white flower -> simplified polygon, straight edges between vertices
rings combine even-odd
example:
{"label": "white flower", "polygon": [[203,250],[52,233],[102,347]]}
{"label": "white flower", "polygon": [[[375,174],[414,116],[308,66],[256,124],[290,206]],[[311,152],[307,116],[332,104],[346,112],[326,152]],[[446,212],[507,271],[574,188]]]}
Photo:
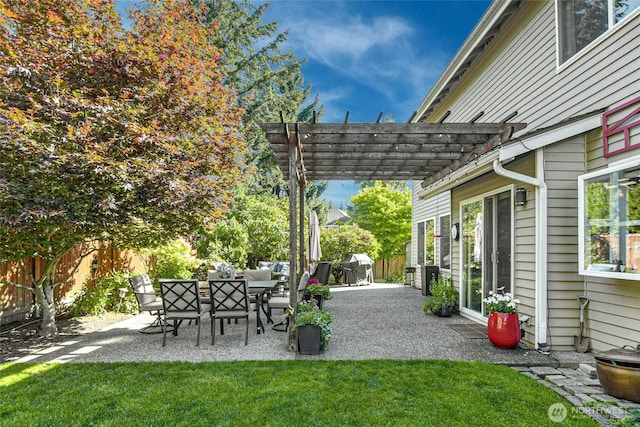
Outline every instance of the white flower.
{"label": "white flower", "polygon": [[511,293],[498,294],[493,292],[494,291],[489,291],[488,296],[482,300],[486,303],[486,309],[488,313],[494,312],[513,313],[517,313],[517,305],[520,302],[517,298],[516,300]]}

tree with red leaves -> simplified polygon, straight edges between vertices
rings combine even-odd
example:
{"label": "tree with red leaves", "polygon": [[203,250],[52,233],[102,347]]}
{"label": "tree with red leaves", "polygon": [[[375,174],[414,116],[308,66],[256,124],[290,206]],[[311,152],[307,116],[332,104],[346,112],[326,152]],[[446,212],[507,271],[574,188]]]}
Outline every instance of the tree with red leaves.
{"label": "tree with red leaves", "polygon": [[[204,25],[205,16],[190,0],[149,1],[130,13],[132,27],[126,30],[111,0],[0,0],[0,263],[16,261],[34,285],[32,290],[42,311],[41,336],[56,334],[54,288],[66,282],[74,271],[56,271],[60,259],[78,245],[86,249],[85,256],[103,241],[111,246],[146,247],[200,230],[222,215],[233,183],[242,178],[245,145],[238,130],[242,112],[238,108],[232,88],[222,84],[226,72],[219,62],[223,52],[215,46],[216,26]],[[38,256],[45,262],[42,271],[34,271],[23,260]]]}

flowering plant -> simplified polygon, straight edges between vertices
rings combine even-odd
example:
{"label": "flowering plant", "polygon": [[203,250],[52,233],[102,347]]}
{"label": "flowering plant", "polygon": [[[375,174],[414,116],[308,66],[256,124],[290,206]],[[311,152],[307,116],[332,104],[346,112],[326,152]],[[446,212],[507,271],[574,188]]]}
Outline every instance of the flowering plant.
{"label": "flowering plant", "polygon": [[320,284],[319,280],[315,278],[312,278],[308,280],[308,284],[311,285],[315,285]]}
{"label": "flowering plant", "polygon": [[486,304],[486,309],[489,313],[493,312],[510,313],[517,313],[517,305],[520,301],[518,299],[514,299],[512,293],[494,293],[493,291],[489,291],[489,296],[483,299]]}
{"label": "flowering plant", "polygon": [[193,270],[192,271],[192,279],[197,279],[201,281],[203,281],[207,280],[208,271],[208,267],[207,263],[203,262]]}
{"label": "flowering plant", "polygon": [[233,277],[235,273],[235,269],[232,264],[225,262],[217,266],[216,270],[219,272],[221,278],[231,278]]}
{"label": "flowering plant", "polygon": [[314,284],[309,284],[306,290],[306,295],[321,295],[325,300],[329,300],[333,298],[333,296],[330,291],[330,287],[328,285]]}

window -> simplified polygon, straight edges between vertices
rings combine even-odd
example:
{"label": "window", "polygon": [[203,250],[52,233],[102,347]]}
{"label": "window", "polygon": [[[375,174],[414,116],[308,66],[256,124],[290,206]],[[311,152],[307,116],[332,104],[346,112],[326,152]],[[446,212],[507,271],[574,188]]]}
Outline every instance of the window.
{"label": "window", "polygon": [[418,222],[417,225],[417,264],[424,265],[425,255],[425,222]]}
{"label": "window", "polygon": [[417,223],[417,263],[421,265],[435,265],[435,247],[434,242],[435,228],[434,219],[429,220]]}
{"label": "window", "polygon": [[439,236],[440,247],[439,260],[439,266],[441,269],[450,270],[451,266],[451,241],[450,228],[451,226],[450,215],[444,215],[439,218],[439,227],[440,231]]}
{"label": "window", "polygon": [[558,13],[559,40],[560,62],[562,64],[630,14],[636,9],[640,7],[640,0],[558,0],[556,4]]}
{"label": "window", "polygon": [[587,276],[616,277],[634,280],[640,280],[638,272],[640,268],[640,156],[605,170],[585,175],[579,177],[580,211],[579,210],[580,238],[580,273]]}

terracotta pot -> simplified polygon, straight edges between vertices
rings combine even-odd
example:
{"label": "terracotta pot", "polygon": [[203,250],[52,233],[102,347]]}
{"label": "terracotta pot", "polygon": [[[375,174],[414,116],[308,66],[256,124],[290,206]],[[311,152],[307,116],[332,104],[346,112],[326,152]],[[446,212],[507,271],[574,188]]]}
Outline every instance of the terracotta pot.
{"label": "terracotta pot", "polygon": [[510,313],[492,312],[489,316],[487,327],[487,332],[490,342],[497,347],[502,348],[513,348],[519,343],[521,336],[519,318],[517,313]]}

